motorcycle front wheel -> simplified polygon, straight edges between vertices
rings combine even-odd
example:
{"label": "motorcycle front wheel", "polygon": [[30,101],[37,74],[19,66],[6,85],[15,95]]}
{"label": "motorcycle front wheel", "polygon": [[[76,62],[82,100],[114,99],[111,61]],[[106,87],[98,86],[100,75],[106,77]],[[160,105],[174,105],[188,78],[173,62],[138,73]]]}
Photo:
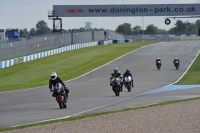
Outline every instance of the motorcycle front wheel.
{"label": "motorcycle front wheel", "polygon": [[63,107],[63,103],[62,98],[59,94],[58,99],[58,103],[61,110]]}

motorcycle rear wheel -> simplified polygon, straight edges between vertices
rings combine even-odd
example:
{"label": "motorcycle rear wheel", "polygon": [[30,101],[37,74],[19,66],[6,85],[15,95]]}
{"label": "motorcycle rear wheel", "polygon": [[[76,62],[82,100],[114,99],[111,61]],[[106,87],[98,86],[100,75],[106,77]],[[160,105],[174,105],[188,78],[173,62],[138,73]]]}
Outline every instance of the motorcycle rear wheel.
{"label": "motorcycle rear wheel", "polygon": [[132,91],[131,90],[131,86],[132,85],[128,84],[127,85],[128,92]]}
{"label": "motorcycle rear wheel", "polygon": [[176,66],[177,71],[178,70],[178,66]]}
{"label": "motorcycle rear wheel", "polygon": [[63,103],[62,98],[61,96],[58,96],[58,101],[60,109],[64,108],[63,107]]}
{"label": "motorcycle rear wheel", "polygon": [[120,94],[120,87],[114,87],[114,89],[113,89],[115,93],[116,96],[119,96]]}

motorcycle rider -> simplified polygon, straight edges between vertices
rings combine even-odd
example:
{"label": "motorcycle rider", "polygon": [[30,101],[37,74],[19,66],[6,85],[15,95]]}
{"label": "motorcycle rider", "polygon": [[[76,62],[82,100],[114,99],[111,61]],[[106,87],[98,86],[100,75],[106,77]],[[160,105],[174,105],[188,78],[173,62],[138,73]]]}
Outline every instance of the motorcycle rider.
{"label": "motorcycle rider", "polygon": [[125,80],[126,75],[127,76],[130,76],[132,80],[132,87],[134,87],[133,82],[133,77],[129,69],[127,69],[123,75],[123,84]]}
{"label": "motorcycle rider", "polygon": [[162,62],[160,61],[162,60],[158,57],[156,60],[156,65],[158,65],[158,61]]}
{"label": "motorcycle rider", "polygon": [[178,61],[178,66],[180,62],[178,58],[175,58],[173,62],[175,66],[175,62]]}
{"label": "motorcycle rider", "polygon": [[[61,83],[64,88],[66,96],[65,94],[65,102],[67,102],[69,90],[65,85],[61,78],[57,76],[57,73],[56,72],[52,72],[51,75],[51,77],[49,81],[49,88],[51,93],[53,91],[52,86],[55,87],[56,83]],[[52,96],[55,97],[55,93],[53,92]]]}
{"label": "motorcycle rider", "polygon": [[120,91],[122,92],[123,85],[122,78],[121,74],[117,67],[115,67],[113,71],[115,72],[111,73],[110,82],[110,86],[112,86],[112,82],[111,82],[113,78],[113,77],[117,77],[121,79],[121,87]]}

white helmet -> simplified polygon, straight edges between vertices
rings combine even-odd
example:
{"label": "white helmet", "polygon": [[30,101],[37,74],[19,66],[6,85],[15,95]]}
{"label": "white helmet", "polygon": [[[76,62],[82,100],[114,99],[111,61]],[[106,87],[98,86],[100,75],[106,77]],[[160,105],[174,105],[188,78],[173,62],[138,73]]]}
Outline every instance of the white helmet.
{"label": "white helmet", "polygon": [[159,57],[156,59],[161,59]]}
{"label": "white helmet", "polygon": [[115,74],[117,71],[118,73],[118,68],[116,66],[114,69]]}
{"label": "white helmet", "polygon": [[52,72],[51,75],[51,79],[54,80],[58,77],[57,76],[56,72]]}

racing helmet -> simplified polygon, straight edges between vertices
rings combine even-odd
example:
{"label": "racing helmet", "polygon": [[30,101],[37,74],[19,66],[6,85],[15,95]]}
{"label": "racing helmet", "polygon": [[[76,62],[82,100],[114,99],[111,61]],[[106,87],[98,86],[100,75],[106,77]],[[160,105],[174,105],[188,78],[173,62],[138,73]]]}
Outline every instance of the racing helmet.
{"label": "racing helmet", "polygon": [[130,73],[130,70],[128,69],[127,68],[126,73]]}
{"label": "racing helmet", "polygon": [[118,72],[118,68],[116,66],[114,69],[115,74],[116,73]]}
{"label": "racing helmet", "polygon": [[156,59],[161,59],[159,57]]}
{"label": "racing helmet", "polygon": [[51,75],[51,79],[54,80],[58,77],[57,76],[56,72],[52,72]]}

